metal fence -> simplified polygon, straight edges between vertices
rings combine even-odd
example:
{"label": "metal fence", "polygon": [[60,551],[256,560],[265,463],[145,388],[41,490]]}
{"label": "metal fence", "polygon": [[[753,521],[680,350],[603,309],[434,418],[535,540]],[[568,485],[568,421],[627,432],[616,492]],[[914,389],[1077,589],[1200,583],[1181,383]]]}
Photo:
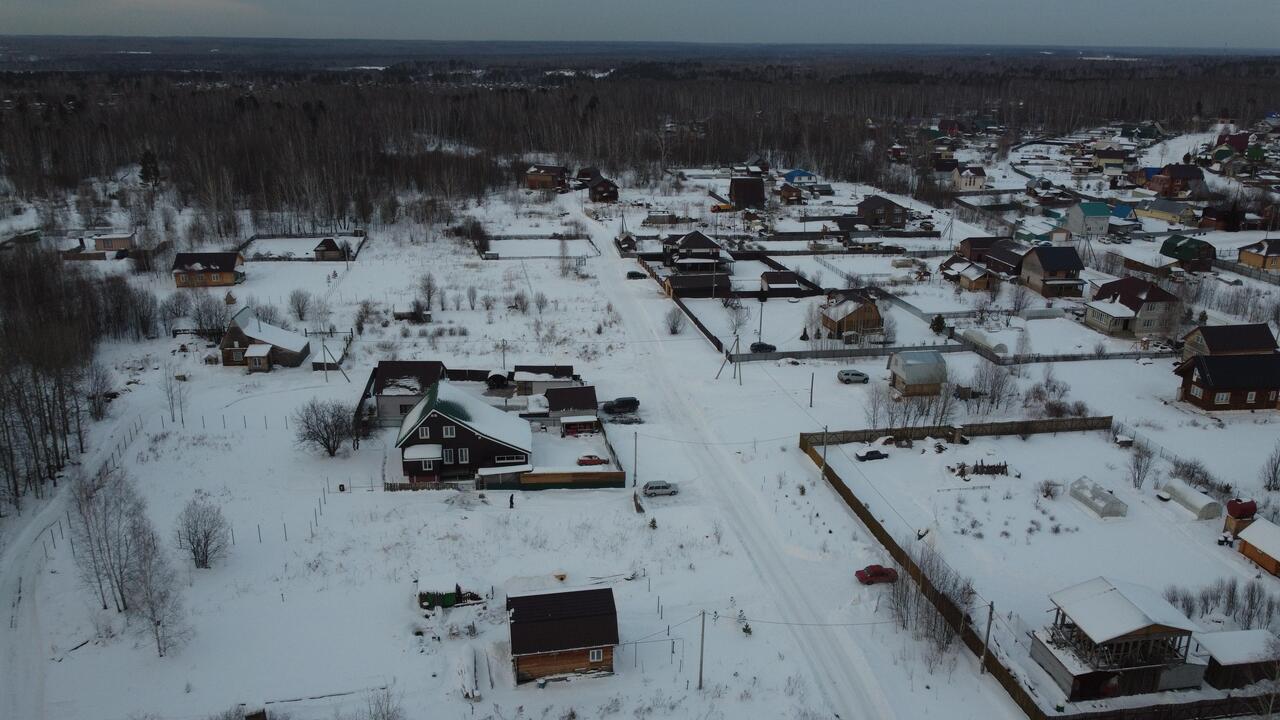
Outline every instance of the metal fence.
{"label": "metal fence", "polygon": [[1235,273],[1271,284],[1276,285],[1280,285],[1280,273],[1274,272],[1270,272],[1225,259],[1215,258],[1212,262],[1212,267],[1216,269],[1226,270]]}

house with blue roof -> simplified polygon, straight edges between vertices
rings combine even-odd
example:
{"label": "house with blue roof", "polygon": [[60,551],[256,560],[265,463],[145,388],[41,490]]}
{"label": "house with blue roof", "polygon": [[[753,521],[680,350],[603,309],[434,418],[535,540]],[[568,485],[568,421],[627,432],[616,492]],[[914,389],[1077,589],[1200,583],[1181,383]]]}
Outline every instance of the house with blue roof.
{"label": "house with blue roof", "polygon": [[785,182],[796,186],[810,184],[816,184],[819,179],[818,175],[803,169],[794,169],[784,174],[783,178]]}

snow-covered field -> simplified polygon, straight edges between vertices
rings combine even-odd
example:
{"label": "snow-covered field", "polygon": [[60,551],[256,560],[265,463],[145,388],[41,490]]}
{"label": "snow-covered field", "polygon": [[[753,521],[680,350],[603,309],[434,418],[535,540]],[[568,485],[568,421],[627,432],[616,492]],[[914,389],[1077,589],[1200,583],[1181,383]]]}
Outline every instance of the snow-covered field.
{"label": "snow-covered field", "polygon": [[[846,362],[758,362],[731,370],[692,326],[672,337],[663,320],[671,305],[650,281],[623,281],[636,262],[618,257],[611,242],[624,211],[633,229],[647,211],[623,205],[594,218],[576,194],[540,199],[508,191],[458,211],[479,218],[492,235],[546,235],[567,230],[587,232],[604,254],[583,251],[582,273],[563,274],[555,257],[482,261],[469,243],[446,239],[437,229],[406,225],[373,229],[358,262],[346,264],[248,262],[235,302],[285,305],[294,289],[322,298],[322,313],[289,323],[298,328],[350,327],[363,300],[376,310],[337,374],[290,368],[252,376],[178,352],[176,339],[108,344],[102,351],[123,389],[107,420],[92,427],[86,468],[114,457],[139,484],[154,523],[166,534],[183,504],[198,492],[217,502],[234,526],[236,545],[211,571],[181,571],[192,638],[165,659],[118,616],[98,609],[79,579],[58,525],[63,499],[46,501],[0,547],[0,581],[13,626],[0,629],[0,716],[122,720],[150,713],[163,718],[200,718],[236,703],[271,703],[299,720],[320,720],[362,704],[370,688],[389,687],[412,717],[1016,718],[1022,715],[967,651],[957,649],[931,673],[920,644],[896,630],[882,601],[885,588],[858,586],[853,570],[888,557],[795,447],[798,433],[865,427],[869,394],[887,381],[886,357]],[[1212,542],[1218,525],[1195,521],[1124,481],[1126,454],[1101,433],[981,439],[968,446],[891,451],[889,460],[855,464],[847,447],[828,458],[904,536],[919,530],[996,605],[1013,649],[1022,630],[1043,625],[1048,592],[1102,573],[1160,587],[1252,575],[1252,567]],[[597,389],[598,397],[637,396],[645,424],[609,427],[620,466],[635,483],[664,479],[682,486],[677,497],[646,500],[639,515],[628,490],[558,490],[505,494],[382,491],[383,472],[398,473],[390,429],[331,459],[296,446],[286,418],[313,397],[354,403],[374,362],[389,359],[437,359],[463,369],[566,362]],[[1088,361],[1056,364],[1051,372],[1096,414],[1112,414],[1172,454],[1201,459],[1219,476],[1258,493],[1257,470],[1278,436],[1272,413],[1221,413],[1214,419],[1173,401],[1177,384],[1169,361]],[[510,669],[505,592],[560,586],[610,585],[617,600],[621,639],[614,676],[515,688]],[[1028,333],[1032,352],[1090,352],[1102,337],[1072,320],[1000,321],[989,331],[1012,349]],[[757,336],[781,349],[806,349],[799,337],[813,299],[749,302],[743,345]],[[1034,486],[1041,478],[1070,481],[1083,475],[1104,484],[1131,505],[1127,520],[1100,522],[1066,497],[1037,501]],[[487,605],[424,617],[412,601],[415,580],[492,593]],[[727,182],[690,179],[681,192],[623,191],[623,202],[644,199],[711,225],[706,187]],[[972,309],[986,294],[956,295],[936,280],[894,289],[926,312]],[[391,309],[407,309],[428,272],[439,286],[432,324],[414,327],[391,319]],[[944,465],[977,459],[1007,461],[1023,476],[960,481],[946,474]],[[175,424],[158,386],[168,370],[188,374],[189,402]],[[537,441],[557,464],[600,449],[598,439]],[[899,343],[938,341],[923,320],[893,307]],[[888,257],[831,257],[842,269],[869,276],[896,273]],[[690,300],[690,309],[726,341],[728,317],[718,300]],[[983,361],[971,353],[946,354],[950,377],[963,383]],[[960,405],[952,422],[1022,417],[1029,411],[1016,402],[983,419]],[[701,612],[706,611],[705,690],[697,690]],[[1046,366],[1024,366],[1013,381],[1021,390],[1042,379]],[[846,366],[868,373],[870,385],[841,385],[835,373]],[[501,256],[547,241],[558,255],[559,241],[499,240]],[[837,210],[872,189],[837,183]],[[164,295],[174,292],[170,277],[134,278]],[[747,283],[764,265],[742,262],[734,274]],[[818,272],[813,258],[781,258],[790,267]],[[464,699],[463,683],[476,683],[483,700]],[[988,234],[957,222],[953,237]],[[527,313],[510,307],[521,292],[532,301]],[[1127,349],[1131,341],[1104,340],[1110,349]],[[101,263],[101,272],[125,271],[126,265]]]}

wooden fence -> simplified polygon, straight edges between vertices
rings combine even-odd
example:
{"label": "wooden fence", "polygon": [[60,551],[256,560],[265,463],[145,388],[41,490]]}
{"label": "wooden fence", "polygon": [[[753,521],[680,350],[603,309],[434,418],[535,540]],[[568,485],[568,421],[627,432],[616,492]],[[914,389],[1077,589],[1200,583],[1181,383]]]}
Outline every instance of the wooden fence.
{"label": "wooden fence", "polygon": [[[983,631],[945,594],[937,589],[932,581],[832,467],[825,462],[821,449],[822,445],[857,441],[856,437],[876,433],[872,438],[894,433],[884,430],[868,430],[819,433],[801,433],[798,446],[821,470],[824,478],[871,534],[900,566],[947,623],[957,631],[961,640],[1030,720],[1185,720],[1236,717],[1261,714],[1260,707],[1267,703],[1280,706],[1280,696],[1231,697],[1071,714],[1047,711],[1040,706],[1030,692],[994,652],[984,653]],[[964,426],[963,433],[971,436],[1021,434],[1111,429],[1112,417],[1092,417],[987,423]],[[933,427],[935,436],[945,436],[955,428]]]}
{"label": "wooden fence", "polygon": [[1272,271],[1267,271],[1225,259],[1215,258],[1212,262],[1212,268],[1225,270],[1275,285],[1280,285],[1280,273]]}
{"label": "wooden fence", "polygon": [[678,296],[672,294],[671,299],[676,305],[694,325],[698,330],[712,345],[718,352],[724,352],[724,346],[721,340],[708,329],[705,325],[684,303]]}
{"label": "wooden fence", "polygon": [[[355,261],[368,239],[367,231],[360,229],[355,230],[326,233],[303,233],[278,235],[274,234],[253,234],[236,248],[237,252],[244,253],[256,240],[279,239],[317,239],[347,237],[358,237],[360,241],[352,248],[350,256],[341,260],[327,262]],[[310,250],[299,256],[260,256],[249,255],[245,258],[255,262],[270,261],[293,262],[318,262]]]}
{"label": "wooden fence", "polygon": [[957,433],[969,437],[985,437],[1110,430],[1113,424],[1113,416],[1034,419],[961,425],[918,426],[910,428],[882,428],[836,431],[821,433],[801,433],[802,448],[805,443],[815,446],[867,442],[886,436],[919,440],[929,437],[938,438],[951,438]]}

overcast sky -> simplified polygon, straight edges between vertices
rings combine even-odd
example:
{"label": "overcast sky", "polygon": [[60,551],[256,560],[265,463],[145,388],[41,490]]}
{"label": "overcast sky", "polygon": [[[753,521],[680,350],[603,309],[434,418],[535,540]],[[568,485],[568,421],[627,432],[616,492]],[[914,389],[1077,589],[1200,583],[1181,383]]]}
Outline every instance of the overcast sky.
{"label": "overcast sky", "polygon": [[1276,49],[1280,46],[1280,0],[0,0],[0,34],[183,35],[460,40],[627,40],[723,42],[924,43],[1138,46]]}

